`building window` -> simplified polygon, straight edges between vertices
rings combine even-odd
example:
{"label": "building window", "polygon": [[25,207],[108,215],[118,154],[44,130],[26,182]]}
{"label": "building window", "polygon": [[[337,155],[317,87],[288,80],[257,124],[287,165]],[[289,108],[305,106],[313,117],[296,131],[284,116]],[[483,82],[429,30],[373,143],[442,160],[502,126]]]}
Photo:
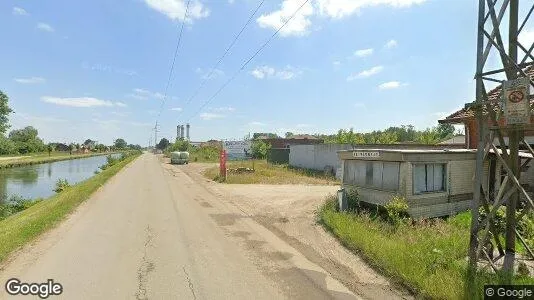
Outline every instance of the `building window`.
{"label": "building window", "polygon": [[344,168],[343,182],[347,184],[390,191],[397,191],[399,188],[399,178],[400,162],[367,161],[357,160],[346,160]]}
{"label": "building window", "polygon": [[419,194],[429,192],[440,192],[445,191],[445,180],[446,164],[414,164],[413,170],[414,194]]}

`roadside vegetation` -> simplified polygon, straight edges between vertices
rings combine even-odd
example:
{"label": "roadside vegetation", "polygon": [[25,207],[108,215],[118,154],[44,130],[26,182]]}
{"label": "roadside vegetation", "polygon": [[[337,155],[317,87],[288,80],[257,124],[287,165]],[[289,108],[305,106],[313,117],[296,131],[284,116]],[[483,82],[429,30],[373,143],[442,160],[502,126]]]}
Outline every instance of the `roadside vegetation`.
{"label": "roadside vegetation", "polygon": [[191,145],[188,141],[184,140],[178,140],[174,143],[171,144],[167,139],[162,138],[156,147],[158,149],[164,151],[166,156],[170,156],[170,152],[181,151],[186,151],[190,153],[189,162],[218,162],[219,158],[220,146],[211,145],[199,146],[195,146]]}
{"label": "roadside vegetation", "polygon": [[[337,198],[331,195],[318,212],[319,221],[349,249],[360,254],[374,267],[406,286],[418,296],[441,299],[484,298],[482,293],[484,284],[498,284],[504,282],[504,277],[488,273],[477,274],[475,287],[470,289],[466,287],[467,269],[467,254],[469,239],[470,213],[466,212],[446,219],[411,220],[407,214],[407,204],[402,197],[394,197],[385,208],[366,207],[359,204],[357,191],[351,191],[348,196],[349,204],[349,212],[338,212],[337,207]],[[534,284],[534,278],[518,274],[513,280],[515,284]]]}
{"label": "roadside vegetation", "polygon": [[97,190],[124,167],[140,155],[140,151],[135,151],[124,155],[118,160],[98,174],[86,180],[75,185],[69,186],[62,185],[62,189],[55,195],[46,199],[35,201],[20,200],[7,202],[8,204],[0,205],[0,214],[5,211],[5,218],[0,217],[0,262],[4,261],[9,254],[21,247],[38,236],[42,233],[54,227],[70,213],[81,203],[86,200]]}
{"label": "roadside vegetation", "polygon": [[340,183],[334,176],[329,175],[325,175],[321,172],[292,168],[287,165],[277,165],[271,164],[263,160],[258,160],[254,161],[250,160],[248,161],[231,161],[227,163],[228,172],[225,182],[219,175],[219,167],[217,166],[208,169],[204,172],[204,176],[214,181],[223,182],[230,184],[302,184],[333,185]]}

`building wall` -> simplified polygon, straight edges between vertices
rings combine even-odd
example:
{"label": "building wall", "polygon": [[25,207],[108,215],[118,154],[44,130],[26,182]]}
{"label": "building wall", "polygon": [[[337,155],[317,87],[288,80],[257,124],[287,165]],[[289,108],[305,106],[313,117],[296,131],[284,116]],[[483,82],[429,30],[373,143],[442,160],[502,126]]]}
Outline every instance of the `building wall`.
{"label": "building wall", "polygon": [[[391,192],[375,189],[350,185],[344,179],[342,184],[346,187],[356,187],[360,195],[360,200],[377,205],[384,205],[395,195],[401,195],[405,197],[409,207],[409,214],[414,218],[419,218],[436,217],[450,215],[469,209],[473,195],[473,175],[475,171],[475,160],[463,160],[441,161],[437,160],[428,163],[444,163],[447,165],[445,179],[446,184],[445,191],[419,194],[414,194],[413,187],[413,162],[401,162],[399,172],[399,190],[396,192]],[[347,161],[343,161],[342,169],[346,168]]]}
{"label": "building wall", "polygon": [[292,166],[308,169],[319,170],[324,170],[328,167],[335,171],[340,176],[341,163],[336,151],[352,149],[352,145],[342,144],[319,144],[317,145],[290,145],[289,164]]}

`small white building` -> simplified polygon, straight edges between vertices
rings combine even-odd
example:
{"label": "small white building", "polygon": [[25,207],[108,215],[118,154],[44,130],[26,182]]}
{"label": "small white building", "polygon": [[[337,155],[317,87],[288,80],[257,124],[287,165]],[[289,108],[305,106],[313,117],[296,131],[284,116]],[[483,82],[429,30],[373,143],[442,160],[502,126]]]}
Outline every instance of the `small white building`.
{"label": "small white building", "polygon": [[[361,201],[382,206],[391,200],[393,196],[399,195],[405,198],[409,206],[409,214],[414,218],[447,216],[469,209],[473,198],[473,181],[475,172],[476,150],[470,149],[415,150],[411,149],[355,149],[338,152],[342,169],[342,185],[346,188],[354,187],[358,190]],[[485,184],[485,190],[497,194],[506,173],[494,154],[490,153],[489,160],[485,162],[485,171],[489,180]],[[520,156],[524,167],[533,159],[531,154],[522,152]],[[524,169],[524,176],[528,169]]]}

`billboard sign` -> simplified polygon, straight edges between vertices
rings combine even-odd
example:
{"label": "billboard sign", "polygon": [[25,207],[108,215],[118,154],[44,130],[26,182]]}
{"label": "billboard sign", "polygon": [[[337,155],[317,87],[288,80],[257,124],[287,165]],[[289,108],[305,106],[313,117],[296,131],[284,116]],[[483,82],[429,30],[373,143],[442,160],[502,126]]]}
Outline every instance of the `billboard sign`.
{"label": "billboard sign", "polygon": [[251,141],[224,141],[223,143],[223,147],[226,152],[227,156],[227,160],[242,160],[246,159],[250,156],[251,152]]}
{"label": "billboard sign", "polygon": [[529,98],[530,82],[528,78],[525,77],[514,80],[506,81],[503,84],[503,93],[502,91],[503,99],[505,120],[507,125],[526,124],[530,124],[530,103]]}

